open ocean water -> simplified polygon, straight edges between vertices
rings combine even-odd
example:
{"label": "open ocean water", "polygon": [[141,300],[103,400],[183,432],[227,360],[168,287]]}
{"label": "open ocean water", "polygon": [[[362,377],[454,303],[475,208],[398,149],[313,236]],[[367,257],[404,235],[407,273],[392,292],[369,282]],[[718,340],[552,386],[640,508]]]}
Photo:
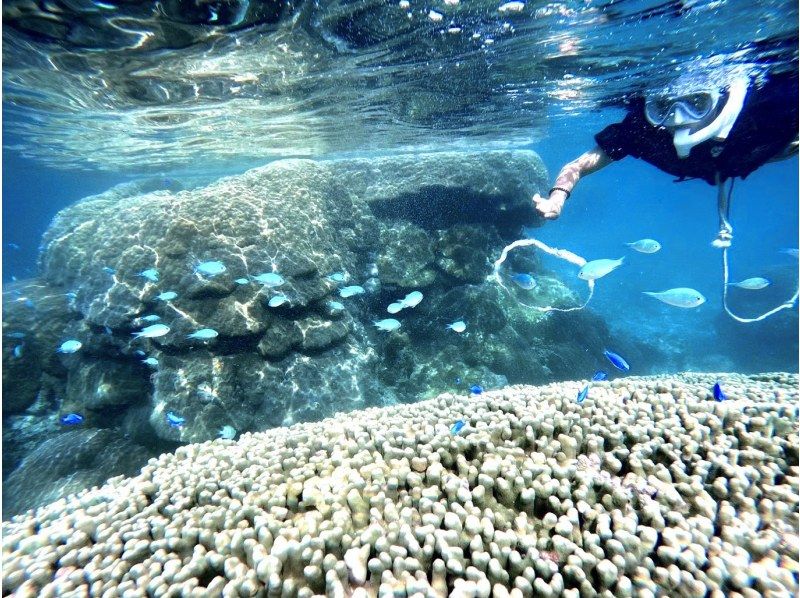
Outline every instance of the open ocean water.
{"label": "open ocean water", "polygon": [[[2,594],[22,596],[431,596],[798,596],[800,473],[798,461],[798,154],[762,166],[733,185],[729,215],[734,237],[727,254],[730,282],[748,281],[751,288],[725,287],[715,186],[698,179],[683,181],[629,155],[580,180],[557,220],[543,221],[530,198],[547,194],[562,166],[595,146],[594,134],[623,119],[631,99],[695,72],[745,72],[755,89],[778,77],[794,76],[797,104],[798,8],[795,2],[579,0],[565,2],[458,0],[255,1],[209,0],[10,2],[3,3],[2,352]],[[757,130],[797,135],[797,116],[774,111]],[[644,293],[686,288],[704,300],[683,308]],[[589,284],[577,275],[587,261],[624,258]],[[625,245],[641,239],[657,239],[660,249],[648,254]],[[567,251],[558,259],[533,242]]]}

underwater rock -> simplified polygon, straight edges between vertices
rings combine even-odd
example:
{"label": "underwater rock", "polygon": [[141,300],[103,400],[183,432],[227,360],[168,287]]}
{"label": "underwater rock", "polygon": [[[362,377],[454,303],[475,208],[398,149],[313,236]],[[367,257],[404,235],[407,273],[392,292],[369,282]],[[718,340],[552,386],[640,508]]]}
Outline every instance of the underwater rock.
{"label": "underwater rock", "polygon": [[101,416],[105,410],[107,415],[112,415],[125,407],[148,399],[150,390],[143,365],[115,360],[90,360],[83,359],[69,369],[65,400],[61,411],[85,414],[87,410],[97,412]]}
{"label": "underwater rock", "polygon": [[434,261],[434,257],[431,240],[428,235],[422,228],[407,222],[401,222],[381,227],[380,242],[381,247],[377,260],[377,267],[382,285],[389,285],[407,289],[412,288],[423,288],[433,284],[436,278],[436,271],[432,268]]}
{"label": "underwater rock", "polygon": [[69,323],[80,317],[72,308],[74,300],[66,291],[51,287],[38,278],[4,284],[3,297],[3,327],[2,360],[3,392],[2,409],[4,415],[22,412],[35,401],[47,375],[62,378],[66,378],[66,371],[56,350],[66,338],[63,334]]}
{"label": "underwater rock", "polygon": [[490,222],[505,236],[516,236],[521,225],[541,224],[539,213],[534,209],[531,198],[536,192],[544,193],[548,187],[548,176],[544,164],[535,152],[527,150],[499,151],[483,152],[443,152],[340,161],[339,175],[343,184],[355,194],[366,199],[373,212],[378,218],[409,221],[427,230],[443,229],[459,224],[478,224],[483,226]]}
{"label": "underwater rock", "polygon": [[[323,421],[182,447],[147,463],[136,477],[112,479],[105,485],[21,514],[3,524],[3,591],[39,595],[47,588],[58,594],[92,593],[181,593],[187,586],[207,595],[286,593],[301,595],[369,595],[368,587],[412,595],[535,595],[630,595],[635,585],[648,595],[722,595],[731,588],[755,595],[795,593],[798,537],[797,374],[724,375],[729,401],[715,402],[711,389],[720,374],[689,373],[675,376],[635,377],[595,383],[583,405],[574,401],[585,380],[536,387],[516,386],[467,397],[448,394],[413,405],[354,411]],[[187,558],[169,557],[168,549],[185,551]],[[456,435],[450,429],[457,421],[465,422]],[[124,536],[144,529],[144,537]]]}
{"label": "underwater rock", "polygon": [[58,433],[38,446],[24,458],[18,468],[7,477],[3,486],[3,516],[8,517],[50,503],[64,496],[104,483],[113,476],[134,474],[154,455],[147,448],[128,441],[121,433],[105,429],[74,429]]}
{"label": "underwater rock", "polygon": [[[580,363],[608,334],[587,315],[548,330],[544,314],[524,308],[487,278],[490,256],[523,225],[537,222],[530,196],[544,189],[547,177],[540,159],[530,150],[424,154],[322,161],[282,160],[190,190],[153,192],[137,195],[125,187],[83,200],[59,213],[44,237],[40,265],[48,284],[78,289],[70,302],[78,320],[59,330],[82,342],[81,354],[58,357],[59,366],[69,370],[70,381],[64,407],[87,410],[87,425],[112,425],[107,418],[116,413],[131,437],[181,443],[212,439],[224,424],[246,432],[375,404],[412,401],[452,387],[455,376],[492,389],[509,381],[537,382],[575,372],[558,364]],[[422,304],[403,311],[401,328],[389,334],[376,332],[371,322],[385,317],[385,307],[401,289],[426,289]],[[574,304],[574,296],[557,280],[543,281],[536,258],[516,256],[514,265],[542,280],[532,292],[540,302]],[[458,336],[444,326],[459,317],[468,319],[467,333]],[[365,293],[342,299],[338,292],[343,285],[363,285]],[[109,360],[118,382],[105,382],[103,362]],[[212,331],[206,339],[191,336],[203,328]],[[149,326],[161,327],[157,334],[140,334]],[[168,412],[184,422],[167,421]]]}
{"label": "underwater rock", "polygon": [[456,225],[448,229],[439,232],[435,246],[437,266],[450,276],[461,282],[476,284],[483,282],[492,271],[492,267],[489,263],[487,257],[492,255],[496,247],[504,245],[492,229],[485,227],[462,225]]}

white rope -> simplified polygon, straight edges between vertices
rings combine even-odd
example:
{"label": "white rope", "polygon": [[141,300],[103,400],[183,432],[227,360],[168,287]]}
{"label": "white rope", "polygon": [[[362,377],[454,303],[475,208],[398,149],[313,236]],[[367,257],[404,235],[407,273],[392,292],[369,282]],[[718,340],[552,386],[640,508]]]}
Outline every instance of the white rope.
{"label": "white rope", "polygon": [[717,174],[718,196],[718,207],[720,223],[720,233],[714,245],[722,248],[723,278],[723,306],[728,316],[741,323],[754,323],[765,319],[784,309],[792,309],[800,294],[800,281],[798,284],[798,288],[790,300],[765,313],[753,318],[744,318],[736,315],[729,309],[727,300],[729,276],[729,271],[727,251],[732,241],[732,228],[728,220],[730,197],[733,186],[733,180],[731,184],[730,191],[726,196],[723,184]]}
{"label": "white rope", "polygon": [[[506,291],[511,295],[511,291],[503,283],[500,273],[500,268],[507,258],[510,251],[521,247],[534,246],[545,252],[558,258],[581,267],[586,264],[587,260],[570,251],[563,249],[552,248],[544,243],[532,238],[518,240],[504,247],[498,260],[494,262],[493,275],[496,282]],[[589,294],[585,302],[580,306],[569,308],[559,308],[551,306],[535,306],[527,304],[517,299],[518,303],[528,308],[538,310],[544,312],[556,311],[561,312],[568,312],[580,310],[586,307],[593,296],[594,286],[594,280],[587,281],[589,290]]]}

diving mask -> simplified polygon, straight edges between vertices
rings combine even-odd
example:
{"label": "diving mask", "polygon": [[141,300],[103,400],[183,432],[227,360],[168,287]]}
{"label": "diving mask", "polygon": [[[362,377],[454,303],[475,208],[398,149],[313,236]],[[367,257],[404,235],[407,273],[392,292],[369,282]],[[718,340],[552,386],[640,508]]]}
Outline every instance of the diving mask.
{"label": "diving mask", "polygon": [[645,105],[645,116],[648,122],[654,126],[674,127],[681,126],[686,126],[699,123],[708,118],[716,110],[721,94],[715,90],[691,93],[679,96],[655,96],[647,98]]}

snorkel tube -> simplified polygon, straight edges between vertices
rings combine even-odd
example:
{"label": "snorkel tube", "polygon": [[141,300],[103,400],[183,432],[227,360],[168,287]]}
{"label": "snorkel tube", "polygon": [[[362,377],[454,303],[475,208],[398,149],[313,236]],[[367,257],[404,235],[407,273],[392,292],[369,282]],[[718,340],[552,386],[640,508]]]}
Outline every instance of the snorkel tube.
{"label": "snorkel tube", "polygon": [[717,117],[708,125],[691,134],[688,127],[679,128],[674,132],[673,143],[679,158],[686,158],[693,147],[712,138],[719,140],[726,139],[741,111],[749,88],[749,77],[739,76],[729,84],[727,101]]}

